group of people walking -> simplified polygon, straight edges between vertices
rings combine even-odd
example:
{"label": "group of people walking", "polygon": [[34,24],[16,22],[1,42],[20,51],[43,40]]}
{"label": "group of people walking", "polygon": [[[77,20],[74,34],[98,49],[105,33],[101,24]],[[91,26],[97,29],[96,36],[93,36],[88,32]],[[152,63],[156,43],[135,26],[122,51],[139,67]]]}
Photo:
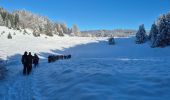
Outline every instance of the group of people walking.
{"label": "group of people walking", "polygon": [[32,65],[34,65],[34,67],[37,67],[39,63],[39,58],[37,54],[33,54],[35,55],[33,57],[30,51],[29,53],[27,52],[26,51],[22,57],[21,61],[23,65],[24,69],[23,67],[23,74],[26,75],[26,74],[29,75],[32,70]]}
{"label": "group of people walking", "polygon": [[48,58],[48,63],[54,62],[58,60],[69,59],[71,59],[71,55],[49,55]]}

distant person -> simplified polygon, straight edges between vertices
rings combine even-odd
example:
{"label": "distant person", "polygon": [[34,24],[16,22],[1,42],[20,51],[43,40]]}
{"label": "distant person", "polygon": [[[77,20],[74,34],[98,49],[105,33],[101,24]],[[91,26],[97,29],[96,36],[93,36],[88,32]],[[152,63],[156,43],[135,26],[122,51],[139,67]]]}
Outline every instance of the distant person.
{"label": "distant person", "polygon": [[37,54],[34,54],[33,61],[34,67],[37,67],[39,64],[39,58]]}
{"label": "distant person", "polygon": [[28,57],[28,68],[29,72],[28,75],[32,70],[33,59],[33,55],[32,57],[31,52],[29,52]]}
{"label": "distant person", "polygon": [[21,61],[23,65],[24,69],[23,67],[23,73],[25,76],[26,72],[28,74],[29,73],[28,64],[28,56],[26,51],[23,56],[22,54],[22,58]]}
{"label": "distant person", "polygon": [[70,55],[68,55],[68,59],[71,59],[72,56]]}

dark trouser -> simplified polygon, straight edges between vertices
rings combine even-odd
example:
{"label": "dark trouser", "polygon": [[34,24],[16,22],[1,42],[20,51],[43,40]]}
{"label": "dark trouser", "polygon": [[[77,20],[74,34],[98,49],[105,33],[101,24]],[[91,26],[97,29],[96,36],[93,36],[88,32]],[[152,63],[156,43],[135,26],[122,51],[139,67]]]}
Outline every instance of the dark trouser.
{"label": "dark trouser", "polygon": [[24,76],[26,74],[28,74],[29,69],[28,68],[28,64],[23,64],[24,68],[23,67],[23,72]]}
{"label": "dark trouser", "polygon": [[26,64],[23,64],[23,68],[24,66],[23,71],[24,76],[25,75],[27,71],[27,67]]}
{"label": "dark trouser", "polygon": [[29,75],[32,70],[32,64],[29,64],[28,66],[27,75],[28,73]]}
{"label": "dark trouser", "polygon": [[35,64],[34,62],[34,67],[37,67],[38,65],[37,61]]}

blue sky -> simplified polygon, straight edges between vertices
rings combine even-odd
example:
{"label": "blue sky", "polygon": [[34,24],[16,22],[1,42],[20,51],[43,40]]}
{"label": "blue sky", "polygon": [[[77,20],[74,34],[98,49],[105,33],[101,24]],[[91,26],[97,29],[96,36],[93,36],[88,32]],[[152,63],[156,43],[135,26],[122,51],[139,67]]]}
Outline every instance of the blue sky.
{"label": "blue sky", "polygon": [[149,29],[151,25],[158,16],[163,13],[170,11],[170,0],[0,0],[0,6],[10,11],[21,9],[25,9],[34,13],[49,17],[51,20],[61,22],[67,23],[67,24],[70,28],[73,24],[77,24],[80,29],[81,30],[102,29],[115,29],[119,28],[124,29],[137,29],[140,24],[145,24],[146,29]]}

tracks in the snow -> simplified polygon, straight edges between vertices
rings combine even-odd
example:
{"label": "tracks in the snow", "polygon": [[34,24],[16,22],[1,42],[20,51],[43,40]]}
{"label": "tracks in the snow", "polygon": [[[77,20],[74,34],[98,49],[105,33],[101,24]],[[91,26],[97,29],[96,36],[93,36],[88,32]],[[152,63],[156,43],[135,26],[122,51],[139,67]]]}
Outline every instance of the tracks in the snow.
{"label": "tracks in the snow", "polygon": [[[4,86],[6,86],[6,88],[4,92],[5,92],[3,97],[1,98],[0,96],[0,99],[7,100],[40,100],[40,96],[41,98],[39,91],[38,92],[36,81],[37,81],[37,77],[41,77],[40,76],[36,76],[37,74],[33,73],[38,71],[38,67],[37,69],[33,69],[32,73],[29,75],[24,76],[23,77],[22,72],[21,70],[15,73],[10,74],[9,78]],[[15,66],[15,68],[19,68],[18,66],[21,66],[19,65],[17,66]],[[22,69],[21,67],[20,69]]]}

